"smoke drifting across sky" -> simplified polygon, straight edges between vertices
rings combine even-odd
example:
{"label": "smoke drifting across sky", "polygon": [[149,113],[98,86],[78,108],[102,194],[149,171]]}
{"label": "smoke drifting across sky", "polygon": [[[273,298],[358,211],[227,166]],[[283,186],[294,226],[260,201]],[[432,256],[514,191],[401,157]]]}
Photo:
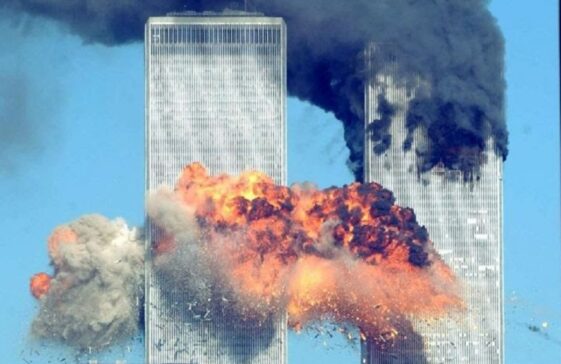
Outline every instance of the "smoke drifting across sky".
{"label": "smoke drifting across sky", "polygon": [[[344,124],[345,138],[350,151],[350,165],[359,181],[362,177],[363,140],[364,134],[363,106],[364,64],[361,54],[370,42],[391,45],[391,57],[381,57],[376,65],[381,72],[387,62],[398,62],[398,83],[411,84],[419,77],[430,85],[430,92],[421,93],[411,101],[407,117],[410,136],[419,126],[428,132],[429,143],[425,150],[420,151],[420,170],[427,170],[440,161],[450,168],[471,169],[478,159],[472,155],[484,149],[486,141],[491,137],[495,140],[496,151],[507,158],[507,132],[504,117],[504,92],[505,84],[503,72],[504,42],[495,20],[489,11],[485,0],[448,1],[444,0],[255,0],[248,1],[249,9],[284,18],[288,28],[288,88],[290,94],[333,113]],[[243,9],[243,2],[218,0],[210,1],[160,0],[137,1],[74,1],[51,0],[46,2],[24,0],[6,0],[9,8],[59,20],[86,41],[113,45],[142,40],[144,23],[149,16],[163,15],[168,12],[191,10],[198,11],[232,9]],[[387,137],[377,152],[382,153],[392,140]]]}

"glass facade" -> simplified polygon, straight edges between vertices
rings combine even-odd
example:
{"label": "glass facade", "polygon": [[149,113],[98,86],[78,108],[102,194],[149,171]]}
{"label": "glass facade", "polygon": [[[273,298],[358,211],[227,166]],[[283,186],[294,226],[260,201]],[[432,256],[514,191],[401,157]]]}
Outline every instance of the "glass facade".
{"label": "glass facade", "polygon": [[[150,18],[146,24],[145,39],[146,79],[146,187],[149,192],[161,185],[173,186],[182,169],[186,164],[197,161],[203,163],[211,174],[227,173],[236,174],[246,170],[259,170],[268,174],[279,184],[286,184],[286,28],[283,19],[248,15],[244,16],[179,16]],[[270,323],[258,327],[234,322],[224,315],[214,314],[212,320],[202,320],[190,312],[172,316],[174,301],[188,302],[189,297],[170,297],[169,292],[164,298],[156,274],[146,265],[146,298],[145,321],[147,362],[151,364],[177,363],[218,364],[236,363],[255,364],[286,363],[286,317],[271,318]],[[150,228],[147,232],[147,251],[152,238]]]}
{"label": "glass facade", "polygon": [[465,182],[461,171],[436,167],[427,173],[418,174],[415,149],[427,140],[422,130],[417,130],[411,150],[405,153],[402,146],[406,136],[406,115],[408,103],[417,92],[430,92],[430,86],[420,81],[414,86],[398,82],[398,70],[395,64],[373,74],[374,57],[385,56],[373,47],[367,58],[369,64],[370,80],[365,86],[365,126],[382,118],[378,110],[381,93],[396,108],[390,127],[393,142],[387,151],[377,155],[367,130],[365,140],[365,181],[376,181],[394,192],[398,204],[412,207],[420,224],[426,226],[437,250],[444,260],[452,267],[460,282],[461,293],[467,307],[465,312],[434,320],[412,320],[415,331],[423,338],[419,341],[399,342],[388,351],[377,351],[373,344],[362,343],[362,364],[389,363],[447,363],[500,364],[504,363],[503,317],[502,157],[496,155],[491,141],[483,157],[486,161],[481,167],[479,180]]}

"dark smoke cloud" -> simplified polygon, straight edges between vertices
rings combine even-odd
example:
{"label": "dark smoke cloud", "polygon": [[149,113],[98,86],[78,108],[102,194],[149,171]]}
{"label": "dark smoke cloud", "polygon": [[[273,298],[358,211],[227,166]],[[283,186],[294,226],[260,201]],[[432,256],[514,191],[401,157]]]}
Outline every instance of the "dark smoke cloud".
{"label": "dark smoke cloud", "polygon": [[[427,131],[429,142],[419,151],[421,172],[429,169],[439,162],[448,167],[469,169],[471,165],[479,163],[478,158],[464,157],[464,150],[481,152],[490,138],[494,138],[496,151],[505,158],[507,154],[507,134],[503,111],[505,82],[503,72],[504,41],[495,20],[489,11],[485,0],[450,1],[446,0],[305,0],[253,0],[247,2],[249,9],[285,18],[288,28],[288,86],[290,94],[333,113],[344,125],[346,142],[350,150],[350,165],[357,179],[362,179],[363,138],[364,134],[363,107],[364,64],[361,57],[368,43],[391,44],[392,57],[383,57],[378,66],[382,70],[385,62],[397,62],[400,82],[410,83],[419,77],[430,85],[430,93],[417,96],[411,102],[407,117],[409,138],[403,147],[408,150],[414,130],[420,128]],[[86,41],[113,45],[142,40],[144,24],[148,16],[162,15],[174,11],[218,11],[224,9],[244,9],[242,1],[189,1],[183,0],[161,1],[54,1],[8,0],[7,6],[33,14],[46,16],[61,21]],[[378,152],[383,152],[389,145],[388,135],[384,134],[375,144]]]}
{"label": "dark smoke cloud", "polygon": [[382,93],[378,98],[378,112],[381,117],[369,125],[367,130],[372,134],[370,136],[374,144],[373,148],[375,153],[380,154],[387,150],[391,144],[391,134],[389,133],[389,129],[392,119],[395,114],[395,109],[386,99]]}

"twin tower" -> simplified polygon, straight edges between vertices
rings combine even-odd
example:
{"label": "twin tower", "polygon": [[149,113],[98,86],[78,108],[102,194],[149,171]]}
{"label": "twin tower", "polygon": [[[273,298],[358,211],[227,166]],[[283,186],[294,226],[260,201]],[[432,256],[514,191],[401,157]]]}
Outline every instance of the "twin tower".
{"label": "twin tower", "polygon": [[[203,163],[211,174],[227,173],[236,174],[249,169],[265,172],[278,184],[287,184],[286,84],[287,32],[283,19],[243,13],[227,15],[186,15],[150,18],[146,24],[145,43],[146,75],[146,189],[150,190],[162,185],[174,186],[178,174],[186,164],[197,161]],[[361,363],[475,363],[480,364],[503,363],[502,230],[502,159],[489,151],[477,182],[468,184],[456,176],[455,171],[434,169],[419,176],[416,171],[415,146],[406,154],[400,146],[406,136],[405,117],[407,104],[413,94],[394,82],[391,68],[384,72],[378,72],[365,82],[365,131],[372,120],[378,119],[378,96],[382,94],[396,109],[390,128],[394,141],[389,149],[380,155],[374,153],[369,138],[365,139],[365,181],[375,181],[394,191],[398,204],[413,207],[421,224],[426,226],[437,249],[462,282],[462,294],[468,308],[462,317],[451,317],[430,322],[414,321],[413,326],[421,339],[398,343],[390,349],[381,352],[367,342],[362,343]],[[278,317],[259,327],[234,322],[226,316],[214,315],[211,321],[185,308],[190,298],[162,289],[161,278],[147,266],[145,316],[146,362],[152,364],[284,364],[287,360],[286,317]],[[418,135],[413,143],[422,143],[424,136]],[[149,230],[147,244],[152,240]]]}

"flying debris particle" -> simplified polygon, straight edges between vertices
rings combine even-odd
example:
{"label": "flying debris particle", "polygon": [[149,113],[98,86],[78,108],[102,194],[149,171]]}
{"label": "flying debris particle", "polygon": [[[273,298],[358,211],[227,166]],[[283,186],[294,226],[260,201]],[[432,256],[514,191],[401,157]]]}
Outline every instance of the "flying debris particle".
{"label": "flying debris particle", "polygon": [[542,322],[541,325],[531,324],[525,324],[525,325],[529,331],[535,333],[544,339],[559,346],[561,346],[561,340],[557,338],[552,336],[547,330],[549,326],[550,325],[546,322]]}

